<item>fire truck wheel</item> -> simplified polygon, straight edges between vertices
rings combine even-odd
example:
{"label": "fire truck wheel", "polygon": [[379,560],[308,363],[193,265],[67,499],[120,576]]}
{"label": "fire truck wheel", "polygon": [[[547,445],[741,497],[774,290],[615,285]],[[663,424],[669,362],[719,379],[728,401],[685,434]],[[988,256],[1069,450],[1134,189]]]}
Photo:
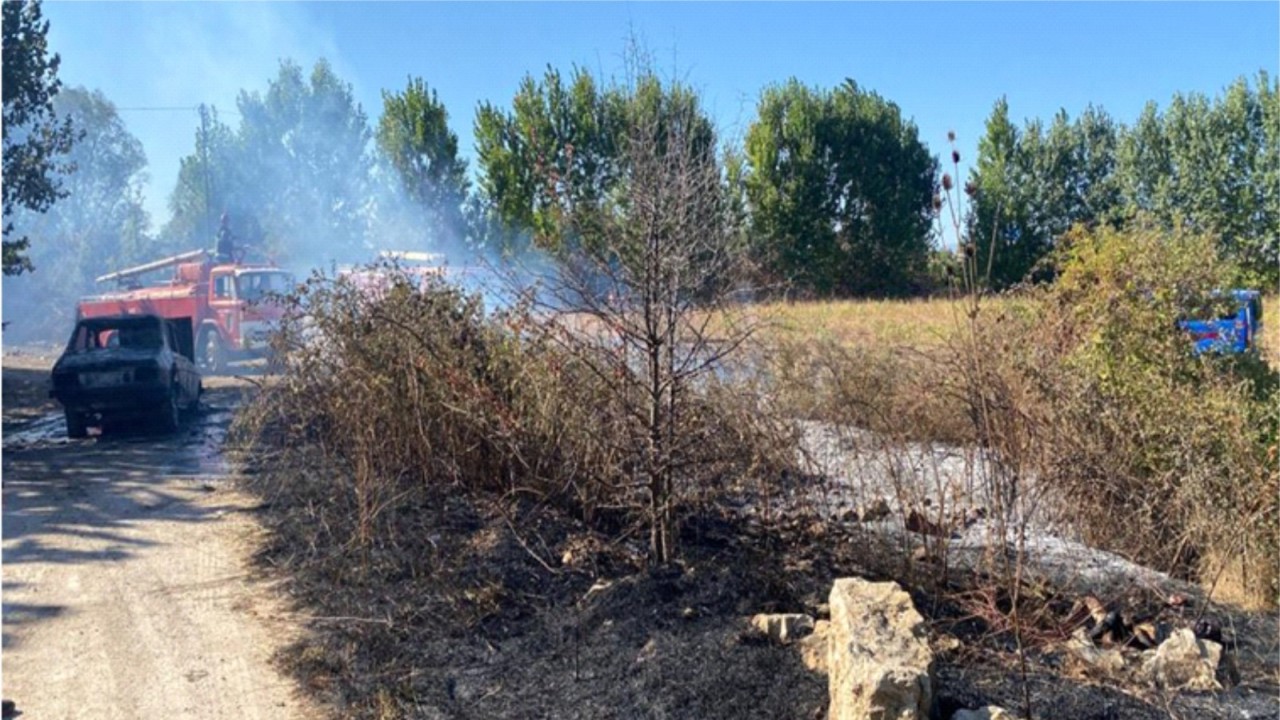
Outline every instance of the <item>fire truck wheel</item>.
{"label": "fire truck wheel", "polygon": [[199,346],[200,350],[199,357],[199,367],[202,372],[209,375],[221,374],[225,370],[226,362],[221,340],[216,331],[206,329],[202,332]]}
{"label": "fire truck wheel", "polygon": [[87,437],[87,428],[85,416],[71,409],[65,411],[67,434],[68,438],[78,439]]}

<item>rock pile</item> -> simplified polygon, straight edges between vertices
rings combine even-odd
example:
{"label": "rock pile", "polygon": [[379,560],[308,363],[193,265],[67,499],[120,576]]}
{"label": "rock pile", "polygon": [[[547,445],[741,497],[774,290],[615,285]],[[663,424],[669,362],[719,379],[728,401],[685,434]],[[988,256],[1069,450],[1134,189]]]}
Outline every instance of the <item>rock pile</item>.
{"label": "rock pile", "polygon": [[[811,671],[828,675],[829,720],[926,720],[935,712],[931,672],[934,659],[925,622],[907,593],[894,582],[872,582],[857,578],[842,578],[833,583],[828,604],[820,607],[819,615],[829,614],[830,620],[816,620],[808,614],[762,614],[751,617],[751,632],[761,641],[795,646],[804,665]],[[1218,691],[1234,683],[1230,658],[1224,656],[1224,646],[1197,629],[1185,628],[1170,633],[1164,625],[1150,635],[1153,642],[1135,632],[1113,632],[1109,635],[1082,627],[1060,649],[1091,674],[1148,683],[1159,688],[1197,692]],[[997,706],[958,710],[950,720],[1017,720],[1015,715]],[[1124,627],[1142,628],[1142,623],[1125,623]],[[1118,627],[1119,621],[1094,627]],[[1100,617],[1110,617],[1115,612],[1102,612]]]}

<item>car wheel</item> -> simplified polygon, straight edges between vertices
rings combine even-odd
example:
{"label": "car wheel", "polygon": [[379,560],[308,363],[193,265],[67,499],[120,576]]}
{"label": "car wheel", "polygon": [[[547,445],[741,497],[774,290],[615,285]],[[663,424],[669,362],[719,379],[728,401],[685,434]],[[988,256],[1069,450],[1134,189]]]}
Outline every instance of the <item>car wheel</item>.
{"label": "car wheel", "polygon": [[79,439],[87,437],[87,430],[86,417],[82,414],[71,409],[66,409],[65,413],[67,433],[68,438]]}
{"label": "car wheel", "polygon": [[226,365],[225,352],[223,348],[221,339],[217,332],[206,329],[201,334],[198,357],[199,361],[198,365],[201,372],[210,375],[217,375],[225,371]]}

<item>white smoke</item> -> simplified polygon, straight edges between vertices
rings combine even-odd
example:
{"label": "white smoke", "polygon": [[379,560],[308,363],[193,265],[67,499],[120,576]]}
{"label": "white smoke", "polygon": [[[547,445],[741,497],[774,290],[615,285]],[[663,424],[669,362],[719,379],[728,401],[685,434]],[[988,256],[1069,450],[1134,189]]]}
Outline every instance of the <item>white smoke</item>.
{"label": "white smoke", "polygon": [[[150,164],[149,180],[144,188],[146,208],[157,228],[169,218],[167,203],[178,174],[179,160],[192,152],[193,138],[200,122],[196,108],[202,103],[217,107],[222,119],[235,124],[235,99],[241,90],[263,90],[283,58],[293,58],[306,68],[323,56],[341,78],[354,78],[351,66],[339,55],[336,39],[321,25],[311,20],[305,5],[282,3],[48,3],[42,7],[50,22],[49,47],[63,57],[59,74],[66,86],[79,85],[102,90],[118,107],[129,129],[142,142]],[[104,34],[125,35],[132,40],[128,58],[104,62]]]}

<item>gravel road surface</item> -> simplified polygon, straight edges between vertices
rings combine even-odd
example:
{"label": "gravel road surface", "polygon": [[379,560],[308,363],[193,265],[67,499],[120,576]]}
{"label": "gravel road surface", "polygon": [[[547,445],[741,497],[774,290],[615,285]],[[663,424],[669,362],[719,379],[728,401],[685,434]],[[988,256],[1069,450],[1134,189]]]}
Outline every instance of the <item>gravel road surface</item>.
{"label": "gravel road surface", "polygon": [[233,381],[213,381],[201,413],[173,436],[143,434],[66,441],[61,412],[47,406],[21,414],[9,390],[39,383],[48,371],[6,358],[3,480],[3,695],[15,702],[20,716],[41,720],[183,718],[300,718],[317,716],[270,663],[274,650],[290,638],[293,626],[271,588],[257,578],[249,563],[260,530],[253,517],[253,499],[231,488],[220,453],[221,442],[245,387]]}

